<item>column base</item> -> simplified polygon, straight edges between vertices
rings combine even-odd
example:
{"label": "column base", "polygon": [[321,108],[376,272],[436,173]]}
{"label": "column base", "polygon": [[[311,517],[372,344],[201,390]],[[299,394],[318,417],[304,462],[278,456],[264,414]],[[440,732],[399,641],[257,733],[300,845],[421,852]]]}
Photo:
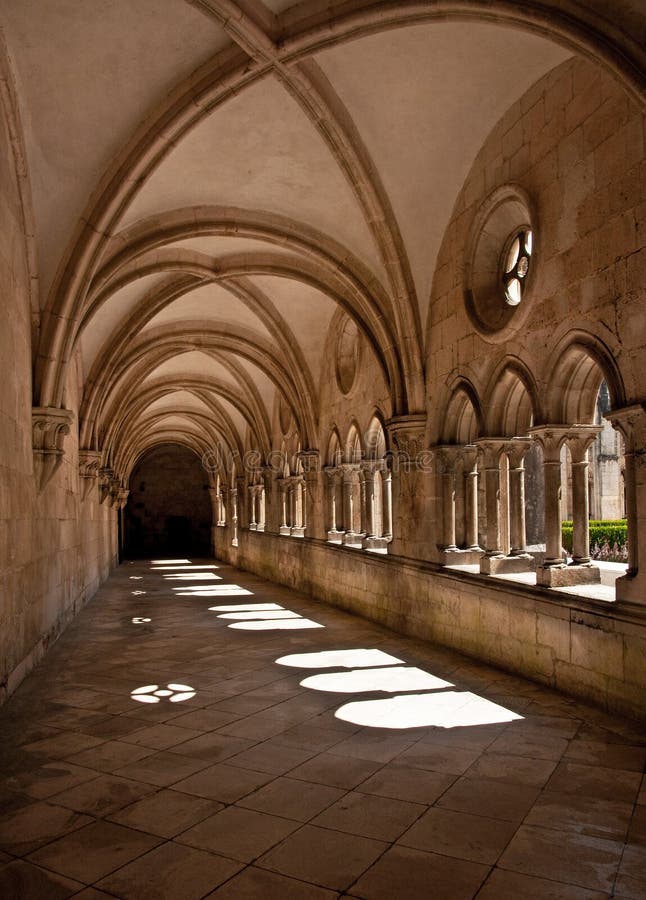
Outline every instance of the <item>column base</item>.
{"label": "column base", "polygon": [[290,526],[281,525],[279,529],[279,534],[283,536],[287,536],[291,535],[292,530]]}
{"label": "column base", "polygon": [[533,557],[529,554],[509,556],[483,556],[480,561],[480,573],[489,575],[523,573],[535,571],[536,565]]}
{"label": "column base", "polygon": [[339,544],[343,543],[344,532],[336,530],[329,530],[327,533],[327,541],[331,543]]}
{"label": "column base", "polygon": [[367,536],[362,543],[363,548],[370,551],[384,553],[387,551],[388,539],[384,537]]}
{"label": "column base", "polygon": [[257,529],[257,524],[255,523],[250,523],[249,526],[249,530],[252,531],[256,531]]}
{"label": "column base", "polygon": [[628,574],[618,577],[615,582],[617,602],[627,602],[641,605],[646,607],[646,579],[637,574]]}
{"label": "column base", "polygon": [[548,587],[566,587],[581,584],[588,584],[601,583],[600,570],[598,566],[585,564],[586,565],[558,565],[538,567],[536,571],[537,585]]}
{"label": "column base", "polygon": [[343,544],[348,547],[361,549],[363,545],[363,538],[366,536],[360,533],[355,533],[350,531],[346,531],[343,537]]}
{"label": "column base", "polygon": [[255,530],[260,533],[263,533],[265,530],[265,525],[263,524],[257,524],[256,528]]}
{"label": "column base", "polygon": [[293,526],[290,530],[291,536],[301,538],[305,536],[305,526]]}
{"label": "column base", "polygon": [[478,547],[476,548],[468,548],[464,549],[460,548],[445,549],[441,549],[439,555],[439,562],[443,565],[474,565],[479,563],[484,553],[482,549]]}

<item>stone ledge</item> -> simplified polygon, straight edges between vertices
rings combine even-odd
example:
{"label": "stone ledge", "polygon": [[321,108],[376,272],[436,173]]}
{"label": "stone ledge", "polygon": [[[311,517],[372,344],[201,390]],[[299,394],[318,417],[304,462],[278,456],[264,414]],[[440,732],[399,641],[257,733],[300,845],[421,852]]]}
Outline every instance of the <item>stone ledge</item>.
{"label": "stone ledge", "polygon": [[600,568],[591,564],[580,565],[546,566],[537,568],[536,572],[537,580],[537,585],[545,587],[568,587],[583,584],[590,584],[601,583]]}

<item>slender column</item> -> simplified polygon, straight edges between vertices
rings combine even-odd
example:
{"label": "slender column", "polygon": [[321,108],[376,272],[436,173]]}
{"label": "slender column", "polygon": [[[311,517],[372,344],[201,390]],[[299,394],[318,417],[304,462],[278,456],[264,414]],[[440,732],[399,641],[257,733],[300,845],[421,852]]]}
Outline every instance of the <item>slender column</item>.
{"label": "slender column", "polygon": [[462,455],[464,466],[465,490],[465,528],[466,550],[481,551],[478,541],[478,470],[477,465],[478,451],[476,445],[465,445],[462,449]]}
{"label": "slender column", "polygon": [[546,551],[543,567],[559,566],[563,565],[562,550],[561,521],[561,469],[560,452],[568,431],[567,426],[542,426],[529,431],[539,442],[543,450],[543,465],[545,496],[544,519],[544,527]]}
{"label": "slender column", "polygon": [[485,557],[490,558],[502,557],[505,555],[501,546],[501,529],[500,525],[501,509],[500,486],[500,458],[505,446],[505,439],[490,438],[481,440],[477,444],[481,452],[482,464],[485,475],[486,529],[486,538]]}
{"label": "slender column", "polygon": [[437,470],[441,478],[442,513],[441,514],[442,524],[441,547],[446,551],[457,551],[456,538],[456,465],[461,449],[456,445],[447,445],[433,448],[437,459],[438,466]]}
{"label": "slender column", "polygon": [[510,556],[527,556],[526,540],[524,465],[524,458],[531,444],[531,438],[515,438],[505,447],[509,463],[509,500],[510,522]]}
{"label": "slender column", "polygon": [[299,452],[299,457],[303,470],[302,482],[303,502],[303,522],[304,536],[324,540],[327,536],[326,520],[325,481],[320,463],[320,455],[318,450],[310,449]]}
{"label": "slender column", "polygon": [[232,545],[238,547],[238,504],[237,487],[232,487],[231,492],[232,528],[233,532],[232,539]]}
{"label": "slender column", "polygon": [[361,464],[362,480],[362,494],[363,504],[362,531],[365,531],[367,539],[376,537],[375,492],[375,462],[365,461]]}
{"label": "slender column", "polygon": [[391,453],[392,469],[391,533],[392,537],[390,552],[407,556],[418,556],[423,559],[428,552],[430,524],[434,517],[430,504],[426,481],[430,464],[430,454],[427,450],[426,437],[426,412],[413,412],[409,414],[394,417],[386,423],[388,449]]}
{"label": "slender column", "polygon": [[382,471],[383,518],[383,536],[386,541],[392,541],[393,534],[392,517],[392,473],[386,464]]}
{"label": "slender column", "polygon": [[280,500],[281,506],[281,524],[278,532],[282,535],[290,534],[290,529],[287,523],[288,509],[288,481],[285,479],[280,479],[279,482]]}
{"label": "slender column", "polygon": [[330,535],[334,535],[338,534],[337,525],[336,494],[337,488],[337,480],[338,470],[334,467],[326,467],[325,471],[327,478],[328,512],[328,520],[329,524],[328,531],[328,540]]}
{"label": "slender column", "polygon": [[628,530],[628,564],[626,574],[616,580],[616,597],[618,601],[646,604],[646,400],[633,405],[609,412],[605,416],[622,435],[624,439],[626,510]]}
{"label": "slender column", "polygon": [[249,486],[250,508],[250,512],[251,520],[249,524],[249,530],[257,530],[256,511],[256,485]]}
{"label": "slender column", "polygon": [[572,464],[573,524],[573,565],[590,564],[589,545],[589,517],[588,472],[589,468],[588,449],[602,428],[601,426],[591,426],[582,434],[577,434],[567,438]]}
{"label": "slender column", "polygon": [[353,487],[353,468],[344,463],[343,470],[343,514],[344,526],[346,534],[353,532],[353,514],[354,510]]}

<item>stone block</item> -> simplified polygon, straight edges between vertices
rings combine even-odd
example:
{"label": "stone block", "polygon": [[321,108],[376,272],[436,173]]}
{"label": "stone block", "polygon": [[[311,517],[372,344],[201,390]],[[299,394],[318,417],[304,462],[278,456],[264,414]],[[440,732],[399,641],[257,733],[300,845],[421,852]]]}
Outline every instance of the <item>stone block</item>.
{"label": "stone block", "polygon": [[533,572],[536,568],[535,560],[531,554],[525,554],[516,556],[488,557],[485,555],[480,558],[480,573],[489,575],[506,574],[528,572]]}
{"label": "stone block", "polygon": [[601,583],[599,567],[591,565],[543,566],[536,569],[537,585],[547,587],[567,587],[582,584]]}

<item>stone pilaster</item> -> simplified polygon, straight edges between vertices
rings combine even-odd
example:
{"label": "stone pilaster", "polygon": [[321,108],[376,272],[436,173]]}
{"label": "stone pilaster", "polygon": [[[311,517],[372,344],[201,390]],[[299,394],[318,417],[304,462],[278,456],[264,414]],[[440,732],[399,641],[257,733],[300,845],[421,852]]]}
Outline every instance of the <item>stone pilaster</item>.
{"label": "stone pilaster", "polygon": [[64,438],[69,433],[75,414],[70,410],[47,407],[37,407],[32,409],[32,430],[34,473],[38,492],[42,491],[51,480],[62,463],[64,452],[63,448]]}
{"label": "stone pilaster", "polygon": [[616,582],[616,600],[625,602],[646,604],[646,401],[642,401],[626,407],[608,412],[606,417],[624,438],[626,507],[628,530],[628,567],[625,575],[618,578]]}
{"label": "stone pilaster", "polygon": [[303,468],[304,480],[303,512],[304,518],[305,536],[325,540],[326,536],[325,509],[325,486],[324,475],[322,470],[319,451],[315,449],[309,449],[300,452],[298,456]]}
{"label": "stone pilaster", "polygon": [[432,512],[428,509],[430,493],[428,479],[430,472],[430,453],[425,450],[426,413],[416,413],[392,418],[386,424],[388,443],[392,456],[392,542],[389,549],[391,553],[424,558],[428,556],[429,537],[427,530],[432,519]]}

